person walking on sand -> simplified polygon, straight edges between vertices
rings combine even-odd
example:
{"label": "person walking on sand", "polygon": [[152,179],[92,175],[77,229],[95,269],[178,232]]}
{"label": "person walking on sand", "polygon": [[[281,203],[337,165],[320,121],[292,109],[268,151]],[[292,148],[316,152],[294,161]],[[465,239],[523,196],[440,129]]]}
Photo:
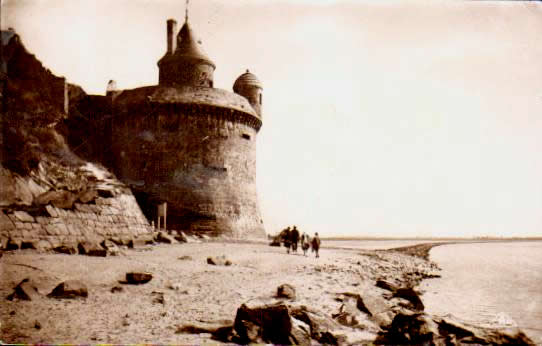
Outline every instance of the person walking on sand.
{"label": "person walking on sand", "polygon": [[299,232],[296,227],[295,224],[290,234],[291,243],[292,251],[297,253],[297,247],[299,239]]}
{"label": "person walking on sand", "polygon": [[307,233],[303,232],[302,236],[301,237],[301,245],[304,255],[305,257],[308,249],[309,249],[310,245],[310,241],[309,237]]}
{"label": "person walking on sand", "polygon": [[291,234],[290,228],[289,225],[286,229],[281,232],[283,244],[287,248],[287,252],[289,255],[290,251],[291,241],[290,242]]}
{"label": "person walking on sand", "polygon": [[319,258],[319,250],[321,242],[317,232],[316,232],[312,240],[312,251],[315,252],[316,256],[316,258]]}

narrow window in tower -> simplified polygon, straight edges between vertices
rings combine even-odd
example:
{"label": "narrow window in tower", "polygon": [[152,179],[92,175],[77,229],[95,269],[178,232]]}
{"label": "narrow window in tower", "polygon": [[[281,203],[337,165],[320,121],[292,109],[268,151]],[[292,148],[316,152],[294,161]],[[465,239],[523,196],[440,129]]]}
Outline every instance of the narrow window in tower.
{"label": "narrow window in tower", "polygon": [[260,93],[259,96],[259,103],[261,106],[262,102],[262,93]]}
{"label": "narrow window in tower", "polygon": [[251,138],[249,134],[243,133],[242,135],[242,139],[243,138],[247,140],[250,140]]}

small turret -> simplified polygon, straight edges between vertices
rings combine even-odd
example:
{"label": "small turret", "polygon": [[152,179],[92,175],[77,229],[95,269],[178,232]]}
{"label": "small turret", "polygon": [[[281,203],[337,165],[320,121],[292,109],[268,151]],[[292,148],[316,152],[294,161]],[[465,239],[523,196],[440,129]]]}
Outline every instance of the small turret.
{"label": "small turret", "polygon": [[167,25],[167,32],[168,44],[166,54],[162,57],[158,63],[159,69],[159,84],[167,86],[180,86],[213,87],[213,74],[216,66],[210,58],[206,55],[201,47],[201,41],[197,39],[188,21],[188,16],[186,16],[185,22],[178,34],[175,43],[174,34],[176,25],[174,20],[168,20]]}
{"label": "small turret", "polygon": [[246,98],[261,119],[261,113],[262,103],[262,92],[263,90],[262,85],[256,76],[247,69],[245,73],[238,77],[233,86],[233,91],[238,94]]}

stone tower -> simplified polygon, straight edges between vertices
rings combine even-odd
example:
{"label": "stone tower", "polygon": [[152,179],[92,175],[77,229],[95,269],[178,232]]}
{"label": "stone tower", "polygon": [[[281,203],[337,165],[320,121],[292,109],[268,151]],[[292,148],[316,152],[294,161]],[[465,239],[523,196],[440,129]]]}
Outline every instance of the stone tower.
{"label": "stone tower", "polygon": [[246,98],[257,113],[261,118],[262,94],[263,89],[260,82],[254,74],[250,73],[248,68],[245,73],[240,76],[235,82],[233,88],[234,92]]}
{"label": "stone tower", "polygon": [[211,235],[227,235],[237,237],[264,237],[265,233],[259,209],[256,187],[256,136],[262,124],[261,115],[261,102],[262,86],[256,77],[248,71],[237,79],[234,86],[235,93],[224,90],[213,88],[213,74],[216,66],[204,52],[186,16],[185,21],[175,40],[176,21],[167,20],[167,51],[159,61],[159,85],[120,91],[112,101],[113,108],[112,127],[112,154],[117,176],[131,186],[147,217],[154,218],[156,203],[168,202],[168,228],[203,233]]}

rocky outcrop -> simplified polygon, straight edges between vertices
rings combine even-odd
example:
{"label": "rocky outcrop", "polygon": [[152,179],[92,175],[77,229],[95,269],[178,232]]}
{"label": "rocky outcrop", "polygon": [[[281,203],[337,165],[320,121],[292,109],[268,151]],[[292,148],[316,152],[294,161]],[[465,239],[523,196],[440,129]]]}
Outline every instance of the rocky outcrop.
{"label": "rocky outcrop", "polygon": [[88,241],[92,238],[99,238],[97,242],[116,236],[132,237],[152,231],[130,190],[103,167],[83,160],[72,152],[63,135],[67,132],[61,122],[68,117],[68,88],[77,96],[85,92],[75,87],[69,88],[64,78],[56,77],[27,51],[15,33],[2,31],[2,80],[0,84],[2,99],[2,116],[0,122],[0,239],[9,239],[2,248],[12,250],[24,248],[33,248],[43,251]]}
{"label": "rocky outcrop", "polygon": [[389,329],[380,334],[375,343],[387,345],[391,344],[412,345],[419,345],[423,344],[432,345],[453,345],[468,344],[491,345],[534,345],[534,342],[518,329],[503,330],[489,329],[466,325],[449,318],[444,319],[436,317],[423,313],[401,312],[395,316]]}
{"label": "rocky outcrop", "polygon": [[[311,345],[316,343],[330,345],[356,344],[405,345],[456,345],[471,344],[486,345],[497,344],[534,345],[534,342],[518,329],[501,330],[482,328],[464,324],[449,318],[444,319],[426,314],[403,310],[396,312],[391,324],[385,328],[380,328],[366,319],[361,311],[342,306],[341,311],[332,318],[321,312],[312,310],[304,306],[296,306],[279,303],[271,304],[243,304],[238,308],[233,325],[228,323],[217,325],[183,325],[178,327],[177,333],[210,333],[213,339],[228,343],[247,344],[257,343],[299,345]],[[364,332],[379,330],[376,340],[365,339],[352,330]]]}

